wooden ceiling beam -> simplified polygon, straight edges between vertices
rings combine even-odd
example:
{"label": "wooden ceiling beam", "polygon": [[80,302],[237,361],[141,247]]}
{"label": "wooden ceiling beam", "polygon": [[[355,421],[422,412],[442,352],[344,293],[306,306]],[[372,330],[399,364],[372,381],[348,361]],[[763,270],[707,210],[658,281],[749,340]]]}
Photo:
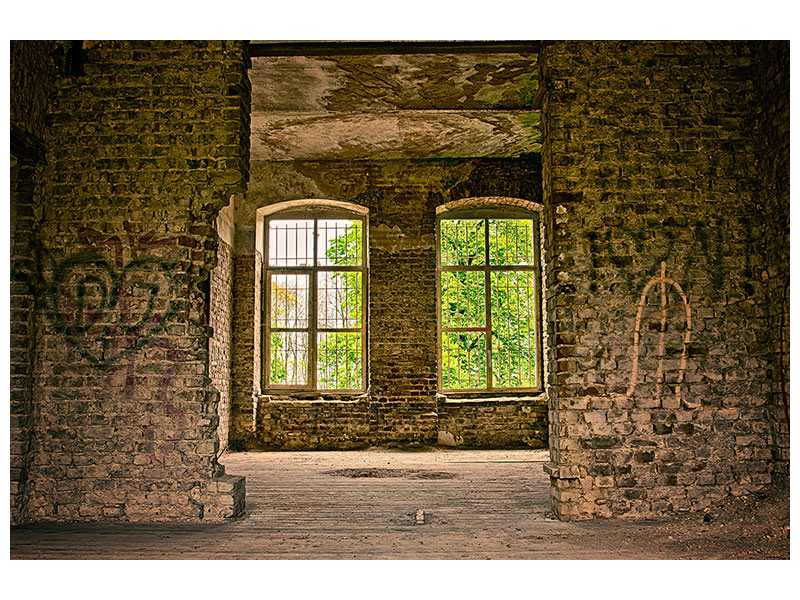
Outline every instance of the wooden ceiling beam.
{"label": "wooden ceiling beam", "polygon": [[521,54],[538,54],[540,41],[250,41],[248,45],[250,56],[323,56],[346,55],[417,54],[500,54],[506,53]]}

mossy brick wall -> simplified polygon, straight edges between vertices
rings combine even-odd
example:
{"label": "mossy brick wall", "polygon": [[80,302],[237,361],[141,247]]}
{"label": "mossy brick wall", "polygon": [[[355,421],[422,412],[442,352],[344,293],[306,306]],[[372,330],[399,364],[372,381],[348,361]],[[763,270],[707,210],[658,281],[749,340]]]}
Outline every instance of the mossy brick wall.
{"label": "mossy brick wall", "polygon": [[757,133],[760,145],[756,159],[761,186],[759,208],[764,216],[761,222],[761,252],[765,258],[765,265],[761,275],[766,288],[765,314],[768,325],[766,333],[769,337],[770,352],[768,356],[767,383],[772,385],[768,403],[772,418],[773,438],[773,455],[776,461],[774,475],[777,482],[788,483],[789,467],[789,430],[787,418],[789,399],[789,136],[789,42],[771,41],[756,45],[757,85],[757,96],[759,100],[754,110],[759,122]]}
{"label": "mossy brick wall", "polygon": [[618,515],[643,515],[702,508],[718,497],[755,490],[771,481],[772,442],[767,405],[773,387],[766,374],[771,324],[761,315],[767,302],[761,241],[755,110],[759,100],[754,78],[756,63],[753,43],[558,42],[546,45],[541,52],[544,201],[552,260],[547,264],[549,333],[552,340],[550,403],[550,466],[554,511],[563,519]]}
{"label": "mossy brick wall", "polygon": [[[541,197],[541,169],[537,157],[517,159],[357,161],[350,162],[298,161],[291,163],[253,163],[249,192],[237,206],[236,293],[234,359],[234,414],[240,414],[239,426],[234,422],[230,437],[246,448],[344,448],[375,444],[437,444],[441,425],[462,430],[461,445],[473,447],[544,445],[544,417],[539,400],[517,399],[515,408],[494,407],[491,400],[482,401],[483,409],[452,403],[443,414],[437,399],[436,292],[436,262],[435,233],[436,207],[446,202],[477,196],[501,196],[538,201]],[[369,397],[336,402],[291,402],[289,397],[263,396],[258,399],[254,426],[252,384],[261,361],[252,359],[260,343],[253,320],[258,314],[251,297],[260,277],[253,267],[256,209],[280,201],[315,198],[344,200],[369,208],[369,368]],[[493,444],[480,428],[506,429]]]}
{"label": "mossy brick wall", "polygon": [[231,323],[232,307],[232,273],[231,246],[222,239],[218,239],[217,265],[211,272],[209,321],[214,335],[209,339],[209,375],[215,388],[219,391],[218,422],[218,435],[221,451],[228,446],[228,438],[230,407]]}
{"label": "mossy brick wall", "polygon": [[217,393],[209,379],[207,308],[210,270],[215,266],[217,245],[214,218],[233,192],[243,192],[247,175],[249,88],[244,44],[237,42],[86,42],[83,76],[59,76],[51,99],[44,141],[47,151],[35,221],[36,262],[20,273],[37,297],[37,327],[34,350],[32,437],[22,520],[218,520],[242,512],[244,497],[244,478],[227,475],[217,462]]}

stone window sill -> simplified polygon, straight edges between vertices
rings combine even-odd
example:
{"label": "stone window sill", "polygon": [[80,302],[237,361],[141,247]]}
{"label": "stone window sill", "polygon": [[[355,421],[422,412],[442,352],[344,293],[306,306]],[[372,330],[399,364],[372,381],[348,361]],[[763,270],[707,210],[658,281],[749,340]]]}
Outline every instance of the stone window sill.
{"label": "stone window sill", "polygon": [[318,405],[323,404],[327,405],[336,404],[356,404],[368,401],[369,396],[365,394],[331,394],[309,393],[297,393],[295,394],[262,394],[258,396],[259,403],[287,404],[304,405],[314,404]]}
{"label": "stone window sill", "polygon": [[453,394],[454,395],[437,394],[437,403],[440,405],[501,405],[524,404],[547,404],[547,396],[545,392],[539,392],[533,393],[527,392],[518,394],[486,395],[465,393]]}

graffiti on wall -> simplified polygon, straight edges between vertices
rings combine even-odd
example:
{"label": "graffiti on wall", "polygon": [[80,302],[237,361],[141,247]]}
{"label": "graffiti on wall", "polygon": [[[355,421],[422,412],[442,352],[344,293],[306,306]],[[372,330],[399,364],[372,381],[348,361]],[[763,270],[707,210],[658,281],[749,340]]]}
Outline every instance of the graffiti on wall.
{"label": "graffiti on wall", "polygon": [[[77,232],[78,243],[70,253],[58,255],[35,238],[31,240],[31,255],[18,257],[12,265],[12,294],[31,294],[35,299],[35,314],[40,315],[44,337],[40,347],[47,350],[47,358],[63,366],[74,365],[73,357],[58,357],[67,349],[94,368],[87,370],[75,369],[75,375],[92,374],[92,381],[102,381],[104,390],[132,403],[158,401],[174,432],[190,431],[191,421],[174,392],[178,381],[182,387],[199,385],[186,383],[185,374],[199,375],[192,364],[187,371],[182,369],[184,363],[196,361],[195,348],[185,337],[194,334],[186,327],[199,324],[190,320],[190,313],[199,306],[191,304],[197,277],[190,274],[189,249],[198,245],[193,238],[167,237],[151,231],[142,234],[132,232],[127,229],[116,236],[86,227]],[[63,386],[80,385],[80,393],[86,394],[87,379],[64,377]],[[146,427],[142,429],[146,440],[153,441],[154,429]],[[57,372],[69,375],[68,369],[61,368]],[[208,428],[216,425],[209,420]]]}
{"label": "graffiti on wall", "polygon": [[178,309],[179,284],[175,277],[177,261],[163,259],[151,250],[175,245],[175,238],[159,238],[153,231],[137,236],[127,233],[126,240],[91,229],[83,229],[77,234],[83,249],[60,260],[42,256],[40,262],[44,267],[39,274],[42,301],[55,332],[59,334],[86,359],[97,366],[107,366],[129,356],[161,333]]}
{"label": "graffiti on wall", "polygon": [[682,348],[675,390],[676,400],[683,406],[687,408],[696,408],[700,405],[689,402],[682,393],[687,365],[688,352],[692,331],[691,307],[687,297],[679,283],[666,276],[666,263],[662,261],[659,275],[650,279],[646,285],[639,300],[634,329],[633,348],[633,365],[629,384],[626,395],[629,399],[633,396],[639,380],[639,366],[641,334],[643,315],[648,296],[651,290],[657,286],[660,293],[660,322],[658,328],[658,344],[655,354],[657,358],[657,366],[654,380],[658,385],[660,395],[665,383],[665,375],[664,362],[666,351],[665,338],[668,326],[667,320],[668,296],[668,288],[672,288],[679,296],[683,304],[685,318]]}

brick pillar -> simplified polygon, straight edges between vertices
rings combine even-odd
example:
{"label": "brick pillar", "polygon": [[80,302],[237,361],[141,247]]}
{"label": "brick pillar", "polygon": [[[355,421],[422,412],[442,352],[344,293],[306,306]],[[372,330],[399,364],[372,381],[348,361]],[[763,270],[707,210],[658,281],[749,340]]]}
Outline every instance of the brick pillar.
{"label": "brick pillar", "polygon": [[754,132],[754,46],[747,43],[560,42],[546,45],[541,52],[544,191],[553,261],[548,267],[548,307],[555,365],[551,398],[551,477],[554,511],[563,519],[698,510],[724,495],[745,493],[770,482],[770,437],[766,403],[765,323],[758,308],[765,298],[757,227],[763,217],[757,205],[757,148]]}
{"label": "brick pillar", "polygon": [[46,115],[53,90],[56,68],[53,58],[55,44],[46,41],[24,42],[12,41],[10,49],[11,58],[10,75],[11,150],[10,229],[10,388],[9,392],[10,434],[10,515],[12,524],[26,520],[29,474],[32,457],[32,441],[36,418],[33,399],[33,381],[37,331],[37,296],[35,287],[36,257],[35,241],[42,202],[42,178],[46,153]]}
{"label": "brick pillar", "polygon": [[38,265],[28,271],[38,298],[32,397],[35,410],[26,496],[28,520],[218,521],[241,513],[244,501],[244,478],[227,475],[218,463],[218,394],[209,377],[208,277],[216,262],[215,217],[234,192],[243,192],[247,176],[249,133],[249,88],[246,50],[242,42],[114,42],[85,42],[83,74],[61,73],[49,109],[41,213],[36,237]]}
{"label": "brick pillar", "polygon": [[757,91],[760,110],[755,111],[759,117],[758,136],[761,146],[757,163],[761,183],[760,204],[766,217],[761,222],[761,253],[766,264],[761,274],[766,290],[764,309],[765,318],[770,327],[766,330],[768,351],[767,384],[771,390],[768,404],[773,434],[774,478],[784,484],[788,484],[789,470],[789,425],[787,418],[789,399],[789,296],[789,46],[788,42],[772,41],[757,45]]}

